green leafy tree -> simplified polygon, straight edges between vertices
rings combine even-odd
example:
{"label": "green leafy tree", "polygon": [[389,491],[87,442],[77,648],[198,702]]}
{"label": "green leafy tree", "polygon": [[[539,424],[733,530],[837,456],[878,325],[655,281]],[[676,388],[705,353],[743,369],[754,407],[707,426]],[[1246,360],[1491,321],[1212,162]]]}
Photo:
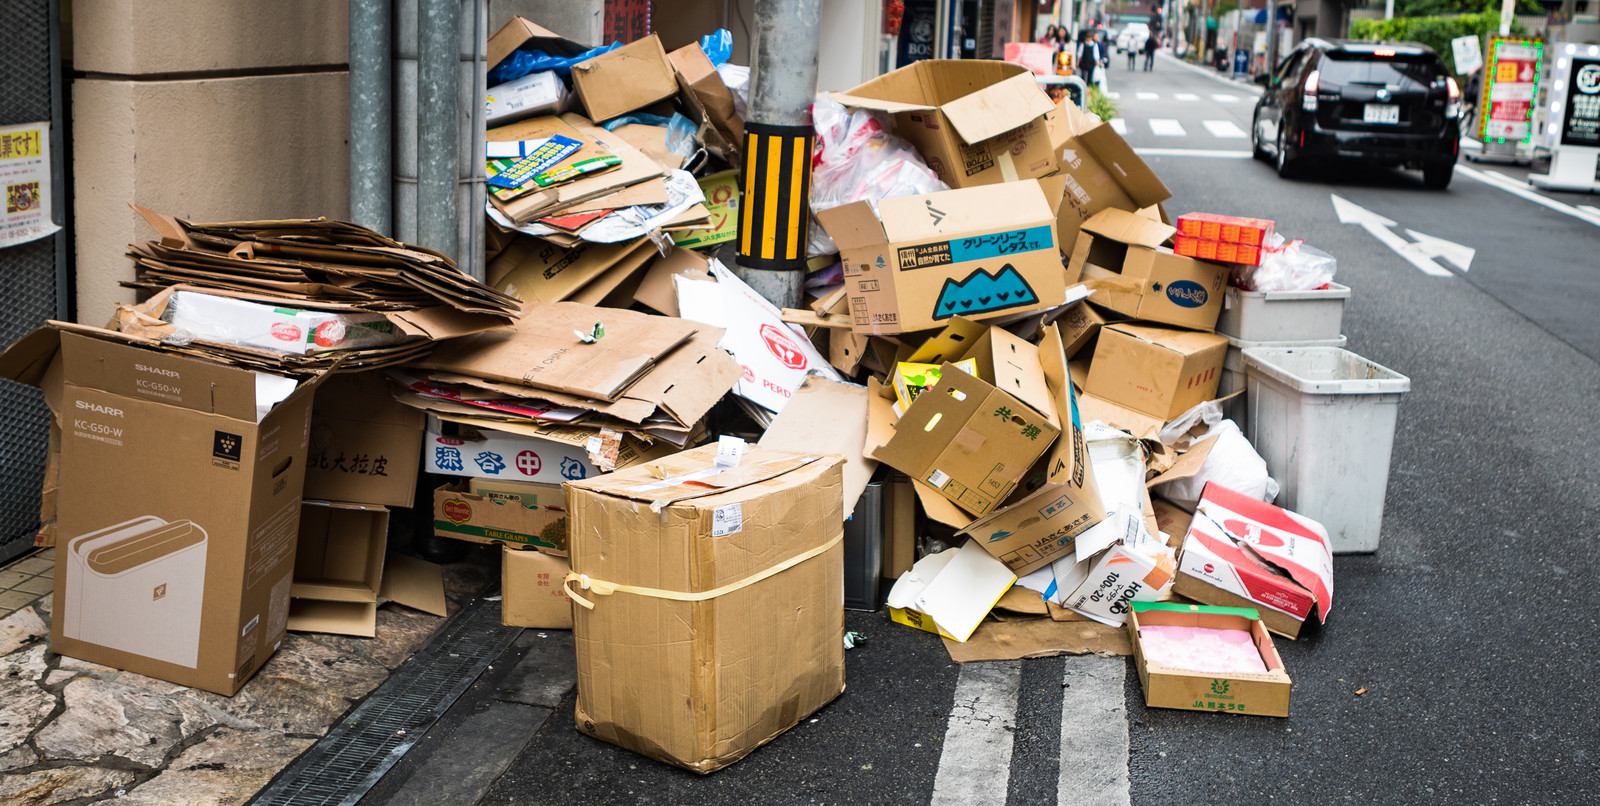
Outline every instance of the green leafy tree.
{"label": "green leafy tree", "polygon": [[[1353,39],[1391,42],[1406,41],[1427,45],[1440,55],[1451,73],[1461,75],[1454,62],[1450,40],[1463,36],[1476,36],[1480,38],[1499,29],[1499,12],[1485,10],[1478,13],[1408,17],[1398,17],[1388,20],[1352,19],[1350,35]],[[1512,33],[1521,34],[1527,33],[1526,27],[1514,21]]]}

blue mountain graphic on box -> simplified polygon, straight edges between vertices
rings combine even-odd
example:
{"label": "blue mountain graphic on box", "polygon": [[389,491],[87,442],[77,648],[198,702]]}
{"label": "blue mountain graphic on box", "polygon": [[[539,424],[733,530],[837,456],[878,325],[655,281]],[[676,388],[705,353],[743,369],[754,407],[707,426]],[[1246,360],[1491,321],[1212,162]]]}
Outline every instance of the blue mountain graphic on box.
{"label": "blue mountain graphic on box", "polygon": [[1002,530],[994,533],[989,537],[988,542],[996,542],[1004,539],[1012,535],[1012,533],[1008,531]]}
{"label": "blue mountain graphic on box", "polygon": [[935,302],[934,320],[944,319],[956,315],[974,315],[1037,304],[1039,298],[1020,273],[1011,264],[1005,264],[998,273],[992,274],[985,270],[978,270],[960,282],[946,278]]}

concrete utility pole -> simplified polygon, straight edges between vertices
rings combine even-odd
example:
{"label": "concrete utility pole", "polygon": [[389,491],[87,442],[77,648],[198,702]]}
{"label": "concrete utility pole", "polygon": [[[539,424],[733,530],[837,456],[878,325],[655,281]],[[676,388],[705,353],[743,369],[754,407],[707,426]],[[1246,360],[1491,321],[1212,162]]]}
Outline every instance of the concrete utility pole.
{"label": "concrete utility pole", "polygon": [[737,273],[767,300],[780,307],[795,308],[802,306],[808,232],[812,145],[814,140],[810,109],[815,91],[818,68],[820,0],[755,0],[757,50],[751,83],[742,166],[744,195],[739,226]]}

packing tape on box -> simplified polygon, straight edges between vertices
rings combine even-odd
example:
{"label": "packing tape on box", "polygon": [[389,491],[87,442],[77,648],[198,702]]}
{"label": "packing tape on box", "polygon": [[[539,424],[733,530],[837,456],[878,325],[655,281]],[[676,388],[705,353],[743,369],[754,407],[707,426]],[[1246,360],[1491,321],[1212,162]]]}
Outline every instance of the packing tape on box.
{"label": "packing tape on box", "polygon": [[1133,293],[1137,294],[1143,291],[1143,280],[1135,278],[1129,278],[1118,275],[1087,278],[1083,280],[1083,285],[1092,290],[1101,290]]}
{"label": "packing tape on box", "polygon": [[628,593],[655,598],[689,602],[704,601],[750,586],[822,554],[842,542],[843,534],[842,529],[835,537],[823,544],[755,574],[708,591],[690,593],[608,582],[591,578],[585,574],[569,572],[563,581],[563,589],[569,598],[586,609],[594,609],[594,604],[573,591],[570,583],[577,582],[582,590],[589,591],[598,596],[608,596],[617,593]]}

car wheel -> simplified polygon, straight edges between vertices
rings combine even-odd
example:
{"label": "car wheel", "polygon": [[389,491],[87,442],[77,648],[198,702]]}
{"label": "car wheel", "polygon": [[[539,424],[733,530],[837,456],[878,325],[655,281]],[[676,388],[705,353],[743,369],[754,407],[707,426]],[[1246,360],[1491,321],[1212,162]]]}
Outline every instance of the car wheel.
{"label": "car wheel", "polygon": [[1252,155],[1253,159],[1265,161],[1268,156],[1260,141],[1260,127],[1259,112],[1253,116],[1251,134],[1250,132]]}
{"label": "car wheel", "polygon": [[1299,161],[1289,159],[1284,132],[1281,123],[1276,142],[1276,168],[1279,176],[1286,179],[1295,177],[1299,171]]}
{"label": "car wheel", "polygon": [[1454,162],[1441,162],[1425,164],[1423,168],[1424,186],[1431,189],[1444,189],[1448,187],[1453,176]]}

